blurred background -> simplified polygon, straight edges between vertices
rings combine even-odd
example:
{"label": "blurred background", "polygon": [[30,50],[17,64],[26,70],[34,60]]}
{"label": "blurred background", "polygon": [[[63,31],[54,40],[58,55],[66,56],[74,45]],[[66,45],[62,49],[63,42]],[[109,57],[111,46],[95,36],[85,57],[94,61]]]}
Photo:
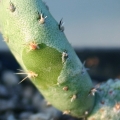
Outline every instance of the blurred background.
{"label": "blurred background", "polygon": [[[102,82],[108,79],[113,79],[120,78],[120,38],[120,1],[118,0],[112,1],[114,0],[76,0],[72,1],[68,0],[59,0],[61,1],[53,0],[45,0],[45,3],[49,6],[49,10],[58,23],[63,17],[65,29],[64,33],[65,31],[66,36],[71,44],[74,48],[78,56],[82,62],[86,61],[85,67],[90,68],[89,73],[92,79],[95,83]],[[54,108],[49,105],[45,105],[48,103],[43,99],[43,97],[36,89],[29,80],[25,80],[24,82],[19,85],[18,84],[19,81],[25,77],[23,76],[19,76],[15,74],[20,67],[19,66],[10,52],[3,40],[1,34],[0,37],[0,93],[0,120],[16,120],[16,118],[22,120],[28,119],[35,120],[38,118],[38,120],[78,120],[66,115],[62,115],[62,113],[58,111]]]}

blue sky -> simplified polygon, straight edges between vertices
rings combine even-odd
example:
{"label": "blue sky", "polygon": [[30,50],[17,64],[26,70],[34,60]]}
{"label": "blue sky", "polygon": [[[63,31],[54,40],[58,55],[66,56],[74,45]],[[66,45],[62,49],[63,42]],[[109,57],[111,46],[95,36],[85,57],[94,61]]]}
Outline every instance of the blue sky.
{"label": "blue sky", "polygon": [[[116,48],[120,47],[120,0],[45,0],[46,3],[49,7],[51,13],[55,19],[59,22],[59,21],[62,17],[65,23],[65,33],[69,41],[73,47],[84,48],[99,48],[97,47],[104,48]],[[0,41],[0,44],[3,44],[3,42],[1,43]]]}
{"label": "blue sky", "polygon": [[59,0],[61,1],[55,0],[46,0],[46,2],[50,8],[50,11],[57,21],[58,21],[63,17],[65,24],[65,33],[69,41],[72,45],[72,46],[81,48],[90,47],[100,47],[107,48],[120,47],[120,4],[120,0],[70,0]]}

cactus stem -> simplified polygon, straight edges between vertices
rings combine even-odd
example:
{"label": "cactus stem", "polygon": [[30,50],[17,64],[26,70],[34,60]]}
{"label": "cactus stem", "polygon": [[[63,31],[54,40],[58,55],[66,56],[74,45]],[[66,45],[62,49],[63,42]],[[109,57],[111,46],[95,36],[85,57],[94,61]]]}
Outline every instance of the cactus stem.
{"label": "cactus stem", "polygon": [[72,102],[77,98],[77,95],[73,95],[71,99],[71,103]]}
{"label": "cactus stem", "polygon": [[[19,74],[24,77],[20,80],[18,84],[22,82],[26,82],[28,78],[32,79],[31,81],[47,100],[50,101],[53,106],[62,111],[68,111],[64,113],[70,113],[72,116],[80,118],[85,116],[85,111],[90,109],[92,111],[96,96],[88,96],[88,94],[93,86],[90,76],[87,73],[87,68],[83,68],[83,72],[85,69],[85,73],[83,76],[81,73],[82,68],[82,64],[71,45],[68,41],[64,33],[63,19],[61,19],[58,22],[55,20],[47,9],[42,0],[2,0],[0,6],[0,14],[4,14],[0,16],[0,29],[4,37],[9,37],[9,44],[7,44],[11,50],[14,55],[16,59],[20,64],[26,71],[19,71],[15,74]],[[89,99],[86,99],[87,96]]]}
{"label": "cactus stem", "polygon": [[66,86],[64,87],[63,88],[64,91],[68,91],[68,87]]}
{"label": "cactus stem", "polygon": [[65,50],[62,54],[62,63],[66,63],[65,62],[68,57],[68,55],[66,51]]}
{"label": "cactus stem", "polygon": [[59,23],[58,26],[59,26],[59,30],[62,32],[63,32],[65,28],[64,29],[64,25],[63,18],[62,18]]}
{"label": "cactus stem", "polygon": [[103,106],[105,103],[105,101],[100,101],[100,102]]}
{"label": "cactus stem", "polygon": [[14,12],[16,8],[12,2],[10,1],[9,11],[10,10],[12,12]]}
{"label": "cactus stem", "polygon": [[111,90],[110,89],[109,94],[112,95],[113,91]]}
{"label": "cactus stem", "polygon": [[[14,73],[17,74],[23,74],[21,75],[26,74],[27,76],[21,80],[18,84],[19,84],[28,78],[34,78],[38,76],[38,74],[37,74],[32,71],[28,71],[27,73],[21,73],[23,72],[19,73]],[[21,69],[20,71],[22,71]]]}

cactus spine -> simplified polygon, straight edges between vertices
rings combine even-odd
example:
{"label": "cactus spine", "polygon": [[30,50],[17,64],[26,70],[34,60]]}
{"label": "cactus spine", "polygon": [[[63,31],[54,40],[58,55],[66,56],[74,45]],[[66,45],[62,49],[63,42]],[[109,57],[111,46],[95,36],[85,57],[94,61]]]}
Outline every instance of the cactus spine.
{"label": "cactus spine", "polygon": [[[25,0],[27,1],[21,0],[0,0],[0,29],[3,36],[12,53],[13,53],[16,59],[24,69],[26,72],[21,71],[16,74],[26,74],[26,76],[20,83],[29,78],[31,79],[33,83],[48,101],[65,114],[69,114],[76,117],[80,118],[84,118],[90,114],[94,106],[95,96],[96,89],[93,86],[90,78],[87,72],[87,70],[78,58],[70,44],[68,42],[64,34],[64,28],[62,19],[58,22],[52,17],[49,11],[47,6],[40,0]],[[87,119],[93,120],[94,117],[90,117]],[[99,120],[96,117],[95,120]],[[95,106],[93,113],[96,108]]]}

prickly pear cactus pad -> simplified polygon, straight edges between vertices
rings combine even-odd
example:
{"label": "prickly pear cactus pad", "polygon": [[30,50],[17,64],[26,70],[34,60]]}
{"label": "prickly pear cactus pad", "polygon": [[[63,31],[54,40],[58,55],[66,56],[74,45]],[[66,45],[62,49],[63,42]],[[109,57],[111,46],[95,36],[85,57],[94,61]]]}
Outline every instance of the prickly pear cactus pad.
{"label": "prickly pear cactus pad", "polygon": [[24,69],[25,73],[22,71],[18,71],[20,72],[16,74],[26,74],[26,77],[19,82],[22,84],[26,78],[30,78],[33,83],[48,101],[65,114],[69,114],[78,118],[85,117],[89,115],[94,105],[94,101],[95,97],[91,80],[88,74],[87,75],[87,70],[77,57],[73,49],[65,37],[64,32],[63,20],[61,18],[60,22],[56,22],[54,18],[51,15],[49,11],[47,6],[40,0],[0,0],[0,29],[5,41],[9,47],[16,59]]}
{"label": "prickly pear cactus pad", "polygon": [[120,92],[120,81],[119,79],[115,79],[115,80],[110,79],[105,83],[103,83],[99,86],[98,91],[96,95],[96,101],[95,106],[92,112],[88,118],[88,120],[120,120],[120,94],[119,96]]}

